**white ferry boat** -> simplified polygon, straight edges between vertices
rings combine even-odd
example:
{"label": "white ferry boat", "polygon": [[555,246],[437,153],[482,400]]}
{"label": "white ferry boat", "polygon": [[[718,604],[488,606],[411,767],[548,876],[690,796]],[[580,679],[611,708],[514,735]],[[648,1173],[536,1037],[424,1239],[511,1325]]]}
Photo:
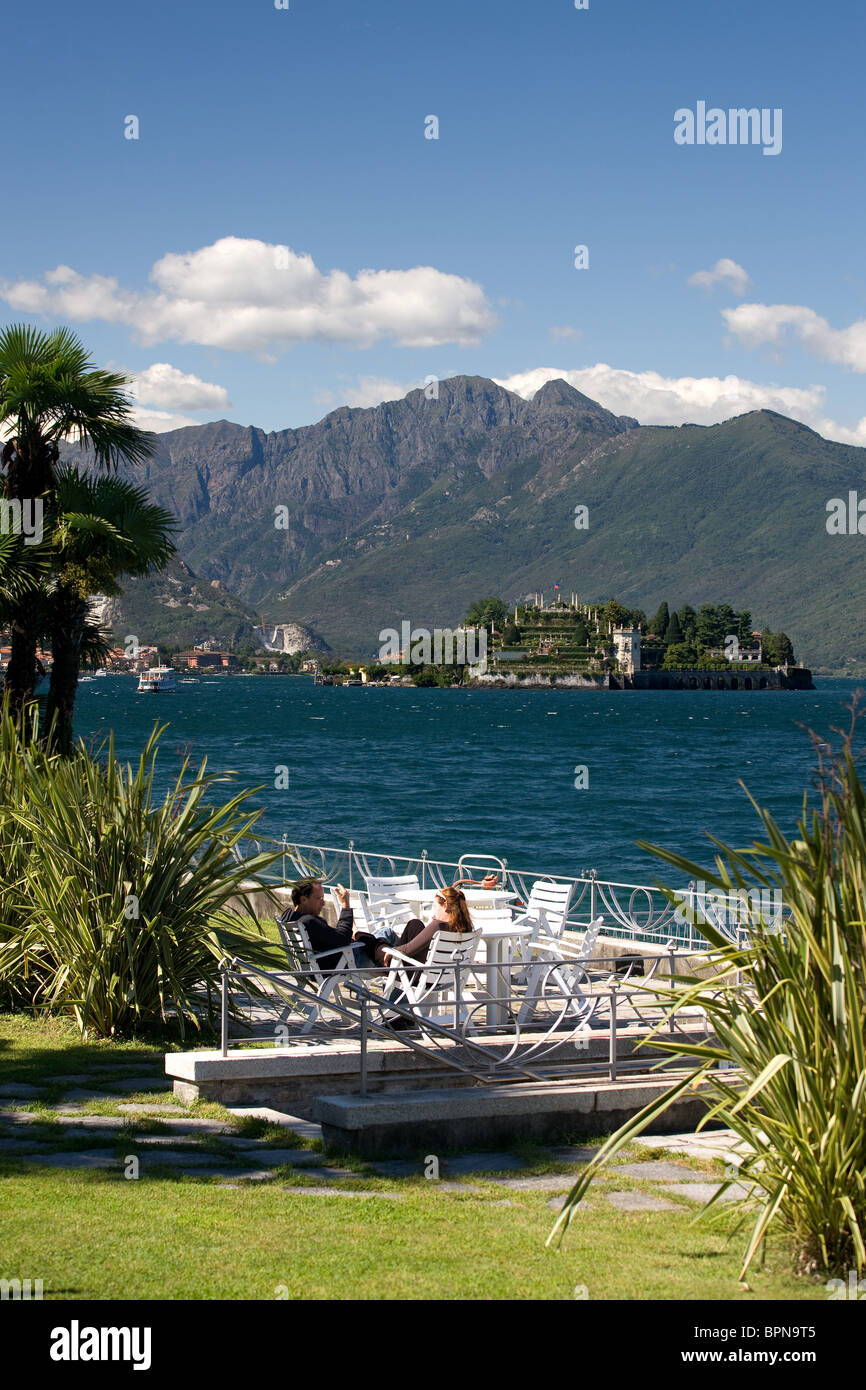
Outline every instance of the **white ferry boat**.
{"label": "white ferry boat", "polygon": [[147,692],[159,693],[164,692],[176,692],[175,670],[169,666],[156,666],[141,672],[137,689],[138,693]]}

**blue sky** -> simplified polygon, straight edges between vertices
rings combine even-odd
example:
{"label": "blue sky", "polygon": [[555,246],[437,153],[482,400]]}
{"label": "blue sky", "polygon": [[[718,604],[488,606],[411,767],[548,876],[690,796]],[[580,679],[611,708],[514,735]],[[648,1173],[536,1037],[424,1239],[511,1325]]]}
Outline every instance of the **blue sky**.
{"label": "blue sky", "polygon": [[[709,422],[765,405],[796,417],[834,438],[866,444],[866,270],[863,265],[864,198],[862,64],[866,23],[859,5],[742,0],[721,4],[594,0],[582,11],[570,0],[410,3],[406,0],[294,0],[278,11],[271,0],[139,5],[50,3],[16,8],[4,21],[5,64],[0,104],[6,140],[6,196],[0,251],[0,314],[4,320],[73,324],[98,360],[135,374],[142,421],[158,428],[222,417],[275,429],[312,422],[334,407],[397,397],[430,375],[485,374],[529,395],[550,374],[561,374],[607,406],[648,423]],[[707,107],[782,110],[782,152],[767,156],[760,145],[676,145],[674,112]],[[577,244],[589,247],[589,268],[573,266]],[[425,139],[425,117],[439,120],[439,139]],[[139,120],[138,140],[123,137],[130,115]]]}

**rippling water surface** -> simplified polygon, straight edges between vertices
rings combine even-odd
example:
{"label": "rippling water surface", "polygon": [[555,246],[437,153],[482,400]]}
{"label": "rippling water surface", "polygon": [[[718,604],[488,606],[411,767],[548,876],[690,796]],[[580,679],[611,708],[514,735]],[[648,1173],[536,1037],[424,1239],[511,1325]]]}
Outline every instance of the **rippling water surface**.
{"label": "rippling water surface", "polygon": [[[815,692],[710,692],[462,691],[315,687],[308,677],[199,677],[180,682],[176,695],[137,695],[134,677],[111,676],[82,683],[77,710],[77,732],[97,742],[112,729],[122,756],[136,757],[156,720],[169,722],[159,761],[165,782],[177,771],[184,750],[218,771],[234,770],[244,786],[262,786],[255,803],[265,808],[258,829],[265,836],[338,847],[353,840],[360,849],[452,859],[467,851],[494,852],[518,867],[565,874],[595,867],[604,879],[653,883],[665,867],[635,847],[638,837],[710,863],[712,850],[703,831],[739,845],[750,843],[760,827],[739,781],[792,833],[816,760],[804,724],[826,736],[831,725],[848,724],[844,708],[856,685],[844,680],[820,681]],[[575,768],[588,768],[588,789],[575,790]],[[289,788],[275,787],[279,766],[289,767]]]}

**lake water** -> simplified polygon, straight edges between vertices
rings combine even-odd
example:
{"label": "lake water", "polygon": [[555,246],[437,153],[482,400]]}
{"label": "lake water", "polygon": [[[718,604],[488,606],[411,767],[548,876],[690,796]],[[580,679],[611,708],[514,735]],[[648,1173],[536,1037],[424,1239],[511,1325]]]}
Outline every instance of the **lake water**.
{"label": "lake water", "polygon": [[[816,759],[804,724],[826,737],[832,725],[848,726],[844,707],[857,685],[853,681],[825,680],[812,692],[712,692],[468,691],[315,687],[308,677],[198,677],[179,683],[176,695],[137,695],[134,677],[111,676],[82,683],[76,713],[76,733],[97,742],[113,728],[122,757],[136,758],[155,721],[168,722],[159,760],[165,784],[176,773],[186,749],[197,763],[207,754],[210,771],[236,771],[241,786],[261,786],[254,803],[264,808],[258,834],[300,842],[365,849],[454,860],[467,851],[498,854],[515,867],[571,875],[594,867],[602,878],[630,882],[681,881],[634,844],[639,837],[709,864],[713,851],[703,831],[740,846],[750,843],[761,827],[738,780],[793,834]],[[575,768],[587,767],[588,787],[577,790]],[[288,767],[289,787],[277,788],[281,767]]]}

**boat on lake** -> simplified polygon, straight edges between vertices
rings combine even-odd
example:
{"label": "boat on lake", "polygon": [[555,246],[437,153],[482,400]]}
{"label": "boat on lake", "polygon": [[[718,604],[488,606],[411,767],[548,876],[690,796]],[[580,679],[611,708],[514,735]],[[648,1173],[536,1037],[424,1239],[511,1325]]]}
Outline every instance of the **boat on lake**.
{"label": "boat on lake", "polygon": [[169,666],[156,666],[145,670],[141,673],[137,689],[138,693],[154,693],[175,692],[176,688],[175,670]]}

